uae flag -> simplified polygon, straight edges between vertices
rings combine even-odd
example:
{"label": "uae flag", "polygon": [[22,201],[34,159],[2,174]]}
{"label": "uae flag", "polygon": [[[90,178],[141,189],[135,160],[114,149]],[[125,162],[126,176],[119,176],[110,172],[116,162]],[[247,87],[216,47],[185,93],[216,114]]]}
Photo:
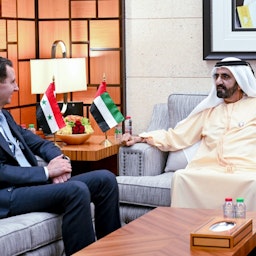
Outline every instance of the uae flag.
{"label": "uae flag", "polygon": [[106,90],[106,83],[104,80],[100,85],[90,109],[90,112],[99,126],[103,132],[105,132],[114,127],[119,123],[123,121],[124,119],[123,115],[121,113]]}
{"label": "uae flag", "polygon": [[52,82],[47,89],[40,102],[40,104],[38,108],[36,113],[38,122],[40,127],[43,129],[44,133],[49,134],[54,133],[62,128],[66,126],[55,96],[55,84],[56,83]]}

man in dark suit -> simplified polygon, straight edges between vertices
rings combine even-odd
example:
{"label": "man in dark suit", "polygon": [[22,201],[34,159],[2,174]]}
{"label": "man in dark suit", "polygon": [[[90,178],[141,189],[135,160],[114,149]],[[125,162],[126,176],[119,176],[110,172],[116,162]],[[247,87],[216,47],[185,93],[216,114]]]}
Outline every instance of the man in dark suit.
{"label": "man in dark suit", "polygon": [[[64,157],[60,149],[51,142],[42,139],[38,136],[16,124],[9,112],[2,108],[11,101],[12,94],[19,89],[15,79],[15,72],[11,61],[5,58],[0,57],[0,114],[1,120],[6,119],[12,134],[15,139],[16,143],[11,143],[8,137],[7,130],[0,122],[0,218],[2,218],[30,212],[50,212],[63,214],[63,219],[62,232],[66,255],[70,255],[95,241],[95,237],[90,208],[91,201],[95,204],[95,222],[96,236],[98,239],[120,227],[120,222],[118,196],[118,188],[114,174],[106,170],[99,170],[86,173],[71,177],[72,167],[68,159]],[[45,167],[41,167],[37,165],[35,154],[44,159],[49,164]]]}

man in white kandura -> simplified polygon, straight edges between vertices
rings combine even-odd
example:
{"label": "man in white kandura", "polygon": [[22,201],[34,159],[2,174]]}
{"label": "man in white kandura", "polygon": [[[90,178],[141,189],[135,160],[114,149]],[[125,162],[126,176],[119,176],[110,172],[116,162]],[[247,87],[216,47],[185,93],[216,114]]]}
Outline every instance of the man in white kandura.
{"label": "man in white kandura", "polygon": [[139,142],[144,142],[156,147],[163,151],[176,151],[182,149],[187,157],[189,162],[185,169],[176,171],[172,183],[171,193],[172,203],[171,207],[206,208],[220,208],[223,202],[225,197],[244,197],[248,210],[256,210],[256,205],[255,201],[256,195],[256,80],[252,69],[249,63],[237,58],[230,57],[224,59],[216,64],[212,71],[213,81],[213,86],[208,96],[191,113],[186,119],[182,121],[173,129],[152,131],[135,136],[124,134],[122,138],[122,143],[129,146]]}

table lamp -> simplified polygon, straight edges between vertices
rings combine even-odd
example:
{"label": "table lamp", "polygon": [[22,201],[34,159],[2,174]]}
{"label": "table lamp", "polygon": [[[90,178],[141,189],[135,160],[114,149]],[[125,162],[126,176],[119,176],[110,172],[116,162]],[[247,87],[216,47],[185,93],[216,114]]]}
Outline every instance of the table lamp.
{"label": "table lamp", "polygon": [[[55,82],[55,90],[56,94],[60,93],[64,93],[64,103],[61,112],[64,113],[67,107],[67,93],[69,92],[82,91],[87,90],[86,73],[86,65],[85,58],[66,58],[65,44],[60,40],[53,42],[52,49],[52,59],[36,59],[30,60],[31,80],[31,94],[44,94],[50,83],[53,81]],[[56,46],[59,42],[62,47],[63,58],[55,58],[55,54]]]}

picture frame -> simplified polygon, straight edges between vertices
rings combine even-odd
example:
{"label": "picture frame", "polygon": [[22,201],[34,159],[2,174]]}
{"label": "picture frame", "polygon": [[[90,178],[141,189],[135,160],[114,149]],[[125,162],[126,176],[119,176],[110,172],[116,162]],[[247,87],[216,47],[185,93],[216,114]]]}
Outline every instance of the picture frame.
{"label": "picture frame", "polygon": [[237,17],[236,8],[236,4],[238,0],[203,0],[203,60],[218,60],[222,59],[226,57],[236,57],[247,60],[256,60],[256,28],[246,29],[237,27],[236,22]]}

